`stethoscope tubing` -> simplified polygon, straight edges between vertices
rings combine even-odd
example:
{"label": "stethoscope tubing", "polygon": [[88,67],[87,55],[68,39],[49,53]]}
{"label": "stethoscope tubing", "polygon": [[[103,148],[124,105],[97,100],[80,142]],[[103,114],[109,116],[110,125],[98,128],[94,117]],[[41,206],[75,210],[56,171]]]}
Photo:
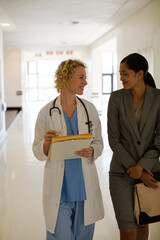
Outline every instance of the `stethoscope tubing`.
{"label": "stethoscope tubing", "polygon": [[[91,131],[91,127],[90,129],[92,123],[89,118],[89,117],[88,111],[85,105],[82,100],[78,97],[77,97],[79,101],[80,101],[84,108],[86,113],[87,118],[87,122],[84,123],[88,125],[88,133],[92,132]],[[59,109],[60,108],[55,106],[56,102],[56,101],[58,97],[56,98],[55,98],[53,102],[53,106],[49,109],[49,115],[52,116],[52,110],[57,109],[60,115],[61,115],[61,110]]]}

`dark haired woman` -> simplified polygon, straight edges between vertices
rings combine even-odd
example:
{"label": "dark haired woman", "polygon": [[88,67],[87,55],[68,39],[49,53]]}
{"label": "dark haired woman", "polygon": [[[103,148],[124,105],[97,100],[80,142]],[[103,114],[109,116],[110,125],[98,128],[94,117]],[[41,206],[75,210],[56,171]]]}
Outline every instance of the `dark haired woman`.
{"label": "dark haired woman", "polygon": [[123,59],[120,64],[120,79],[123,85],[123,89],[113,92],[110,98],[108,110],[108,134],[110,146],[113,152],[110,168],[110,191],[116,217],[120,231],[120,240],[148,240],[148,225],[138,226],[134,216],[134,207],[133,198],[135,179],[141,179],[148,187],[157,188],[156,181],[151,173],[160,171],[159,155],[160,143],[160,90],[156,89],[155,83],[151,75],[148,71],[148,64],[146,59],[141,55],[137,53],[133,53]]}

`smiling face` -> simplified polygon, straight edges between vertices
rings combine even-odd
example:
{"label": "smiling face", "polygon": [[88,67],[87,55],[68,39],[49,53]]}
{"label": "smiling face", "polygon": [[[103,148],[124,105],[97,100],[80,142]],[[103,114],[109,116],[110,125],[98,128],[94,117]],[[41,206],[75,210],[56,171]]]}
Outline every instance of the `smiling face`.
{"label": "smiling face", "polygon": [[74,71],[72,78],[70,80],[69,85],[67,90],[71,93],[81,95],[83,94],[84,88],[87,84],[86,79],[86,72],[85,68],[81,66],[77,66],[75,69],[75,73]]}
{"label": "smiling face", "polygon": [[134,71],[128,68],[128,65],[124,62],[120,64],[120,79],[122,82],[124,89],[127,89],[125,90],[136,88],[140,83],[143,78],[141,77],[141,73],[140,71],[137,73]]}

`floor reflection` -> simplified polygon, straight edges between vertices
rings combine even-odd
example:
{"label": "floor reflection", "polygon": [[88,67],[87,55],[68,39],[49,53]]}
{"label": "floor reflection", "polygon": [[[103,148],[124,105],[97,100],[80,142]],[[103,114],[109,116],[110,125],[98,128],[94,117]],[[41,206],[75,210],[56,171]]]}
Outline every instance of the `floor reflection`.
{"label": "floor reflection", "polygon": [[[33,102],[23,106],[23,111],[19,114],[11,128],[8,131],[6,139],[0,149],[0,240],[45,240],[45,228],[42,207],[42,184],[44,163],[36,160],[32,152],[32,145],[34,133],[34,127],[37,115],[39,111],[45,104],[45,102]],[[104,150],[102,155],[96,162],[104,201],[105,211],[105,218],[97,223],[95,231],[94,240],[114,240],[119,239],[119,235],[111,201],[108,186],[108,173],[110,161],[112,153],[109,147],[107,137],[107,105],[104,101],[101,119],[102,123],[102,131],[104,142]],[[159,230],[160,224],[158,223],[151,226],[151,236],[150,240],[160,240],[160,235]]]}

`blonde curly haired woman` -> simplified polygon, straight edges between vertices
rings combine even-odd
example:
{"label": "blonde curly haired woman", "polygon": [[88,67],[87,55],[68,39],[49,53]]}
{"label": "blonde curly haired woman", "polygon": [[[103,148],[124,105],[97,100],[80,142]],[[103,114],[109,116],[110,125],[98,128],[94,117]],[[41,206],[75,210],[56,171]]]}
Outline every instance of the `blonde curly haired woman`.
{"label": "blonde curly haired woman", "polygon": [[[84,88],[87,84],[86,79],[86,67],[84,63],[79,60],[75,60],[69,59],[61,63],[58,68],[55,75],[56,79],[55,81],[57,90],[60,94],[55,100],[50,102],[42,108],[38,116],[35,128],[35,137],[33,145],[33,151],[36,158],[42,161],[46,161],[44,173],[43,198],[44,213],[47,231],[46,240],[92,240],[93,238],[95,222],[103,218],[104,214],[102,199],[95,162],[94,161],[101,155],[103,147],[101,132],[101,126],[97,111],[93,104],[83,99],[78,98],[76,95],[83,95]],[[51,161],[49,158],[49,151],[52,138],[57,135],[62,135],[62,136],[88,133],[89,131],[93,133],[93,139],[90,146],[88,148],[80,149],[76,153],[79,158],[73,159],[59,159],[59,161]]]}

